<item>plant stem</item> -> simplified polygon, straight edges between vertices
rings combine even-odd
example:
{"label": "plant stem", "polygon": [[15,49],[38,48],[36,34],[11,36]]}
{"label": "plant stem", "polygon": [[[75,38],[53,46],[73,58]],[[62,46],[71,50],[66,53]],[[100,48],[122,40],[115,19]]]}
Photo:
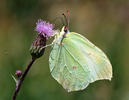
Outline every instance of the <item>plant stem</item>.
{"label": "plant stem", "polygon": [[31,59],[31,60],[24,72],[20,79],[16,85],[16,88],[14,92],[12,100],[16,100],[17,95],[19,91],[24,80],[32,65],[36,59]]}

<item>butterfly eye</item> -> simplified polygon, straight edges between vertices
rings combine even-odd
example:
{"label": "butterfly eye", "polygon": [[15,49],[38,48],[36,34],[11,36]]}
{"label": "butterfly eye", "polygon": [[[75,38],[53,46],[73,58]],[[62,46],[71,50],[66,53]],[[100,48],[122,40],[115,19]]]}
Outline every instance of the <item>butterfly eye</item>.
{"label": "butterfly eye", "polygon": [[68,28],[69,27],[65,26],[64,31],[66,33],[68,33]]}

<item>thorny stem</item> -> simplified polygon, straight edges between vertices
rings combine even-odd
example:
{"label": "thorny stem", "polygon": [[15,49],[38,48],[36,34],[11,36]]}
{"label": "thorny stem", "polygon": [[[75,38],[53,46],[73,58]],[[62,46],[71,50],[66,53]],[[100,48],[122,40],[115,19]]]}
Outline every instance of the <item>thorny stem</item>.
{"label": "thorny stem", "polygon": [[16,88],[14,92],[12,100],[16,100],[17,95],[19,91],[24,80],[32,65],[36,59],[31,59],[31,60],[24,72],[20,79],[16,85]]}

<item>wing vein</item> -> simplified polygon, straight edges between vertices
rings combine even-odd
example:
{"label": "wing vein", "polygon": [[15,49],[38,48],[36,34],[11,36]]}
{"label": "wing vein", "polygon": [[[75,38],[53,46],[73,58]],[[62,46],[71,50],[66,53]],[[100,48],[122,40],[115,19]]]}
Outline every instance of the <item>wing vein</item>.
{"label": "wing vein", "polygon": [[86,72],[91,72],[89,71],[85,71],[85,69],[83,67],[78,61],[70,52],[67,48],[67,47],[63,45],[63,46],[65,49],[76,62],[81,66],[84,71],[84,72],[88,73]]}
{"label": "wing vein", "polygon": [[66,66],[65,66],[69,73],[71,74],[73,72],[70,72],[68,67],[67,66],[66,61],[66,57],[64,52],[64,61]]}
{"label": "wing vein", "polygon": [[51,71],[51,73],[52,73],[57,64],[60,57],[61,50],[60,46],[58,52],[59,50],[59,52],[57,56],[57,58],[58,56],[57,61],[54,62],[56,62],[55,65]]}
{"label": "wing vein", "polygon": [[[66,61],[66,57],[64,52],[64,58],[65,64],[66,66],[65,66],[69,73],[72,75],[72,72],[70,72],[68,67],[67,67]],[[82,88],[83,86],[83,85],[81,81],[77,76],[76,72],[74,71],[75,78],[79,81],[80,81],[80,84]],[[73,58],[72,55],[71,57]],[[86,82],[88,82],[87,80]],[[65,48],[65,47],[64,46],[64,48]],[[71,75],[71,77],[72,77],[72,76]]]}

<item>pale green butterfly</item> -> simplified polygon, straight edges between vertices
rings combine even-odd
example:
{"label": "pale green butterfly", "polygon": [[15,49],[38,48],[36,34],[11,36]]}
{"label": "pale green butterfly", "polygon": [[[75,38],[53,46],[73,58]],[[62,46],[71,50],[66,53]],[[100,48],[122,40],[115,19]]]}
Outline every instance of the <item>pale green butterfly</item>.
{"label": "pale green butterfly", "polygon": [[55,80],[57,80],[63,87],[65,89],[69,92],[74,91],[82,90],[86,88],[89,84],[94,82],[98,80],[102,80],[104,79],[111,80],[112,76],[112,67],[109,60],[103,51],[102,51],[92,43],[86,38],[79,34],[74,32],[69,32],[67,28],[69,28],[66,26],[64,27],[63,27],[61,32],[57,33],[53,42],[52,50],[49,57],[49,65],[51,74]]}

